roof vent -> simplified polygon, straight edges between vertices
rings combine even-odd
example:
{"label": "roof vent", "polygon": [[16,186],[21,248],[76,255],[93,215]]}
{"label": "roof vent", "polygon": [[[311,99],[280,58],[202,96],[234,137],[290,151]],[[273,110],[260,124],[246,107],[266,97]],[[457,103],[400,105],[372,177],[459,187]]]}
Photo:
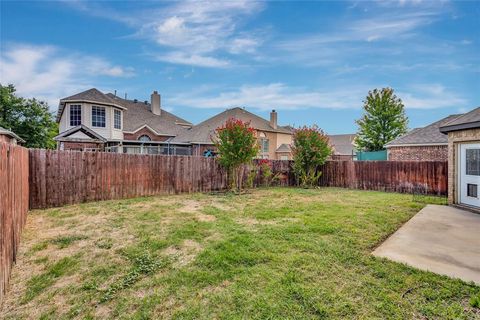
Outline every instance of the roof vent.
{"label": "roof vent", "polygon": [[135,104],[136,103],[139,101],[136,99],[133,100]]}

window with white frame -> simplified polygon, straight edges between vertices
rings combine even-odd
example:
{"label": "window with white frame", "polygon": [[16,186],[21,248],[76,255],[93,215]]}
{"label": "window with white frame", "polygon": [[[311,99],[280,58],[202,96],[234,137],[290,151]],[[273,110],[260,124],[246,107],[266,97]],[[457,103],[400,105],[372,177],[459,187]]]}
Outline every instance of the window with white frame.
{"label": "window with white frame", "polygon": [[93,106],[92,107],[92,127],[105,127],[106,125],[106,114],[105,107]]}
{"label": "window with white frame", "polygon": [[147,135],[142,135],[137,139],[140,141],[146,142],[147,141],[151,141],[151,138]]}
{"label": "window with white frame", "polygon": [[114,129],[121,129],[121,111],[116,109],[114,109]]}
{"label": "window with white frame", "polygon": [[70,126],[77,126],[81,124],[81,105],[70,105]]}
{"label": "window with white frame", "polygon": [[265,138],[262,138],[260,139],[261,153],[268,153],[269,151],[269,140]]}
{"label": "window with white frame", "polygon": [[288,160],[288,156],[286,155],[281,155],[280,158],[280,160],[285,160],[283,161]]}

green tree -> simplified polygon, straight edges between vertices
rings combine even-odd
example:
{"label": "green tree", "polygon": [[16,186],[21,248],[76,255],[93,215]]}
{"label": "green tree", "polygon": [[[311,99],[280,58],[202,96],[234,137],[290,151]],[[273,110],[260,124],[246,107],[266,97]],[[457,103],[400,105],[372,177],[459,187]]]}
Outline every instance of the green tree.
{"label": "green tree", "polygon": [[386,144],[407,132],[408,119],[405,113],[404,106],[400,98],[395,95],[393,88],[384,88],[380,90],[376,89],[369,92],[364,102],[364,114],[361,119],[356,121],[359,127],[357,134],[356,141],[357,149],[365,151],[375,151],[384,150]]}
{"label": "green tree", "polygon": [[241,192],[243,180],[242,173],[242,166],[251,162],[254,157],[258,154],[259,146],[256,137],[256,133],[254,129],[250,127],[248,122],[244,122],[237,119],[228,119],[225,125],[216,129],[216,135],[212,139],[218,151],[218,160],[221,165],[227,169],[232,190],[237,190]]}
{"label": "green tree", "polygon": [[56,144],[53,139],[58,133],[58,125],[53,114],[49,112],[48,106],[46,102],[19,97],[15,94],[16,90],[12,84],[5,86],[0,84],[0,126],[13,131],[26,141],[25,146],[32,148],[55,148]]}
{"label": "green tree", "polygon": [[321,175],[321,171],[318,170],[318,167],[324,164],[326,160],[332,153],[332,149],[330,145],[328,136],[320,129],[315,125],[311,127],[304,126],[298,129],[294,130],[292,147],[293,163],[293,170],[299,184],[304,187],[309,187],[316,186]]}

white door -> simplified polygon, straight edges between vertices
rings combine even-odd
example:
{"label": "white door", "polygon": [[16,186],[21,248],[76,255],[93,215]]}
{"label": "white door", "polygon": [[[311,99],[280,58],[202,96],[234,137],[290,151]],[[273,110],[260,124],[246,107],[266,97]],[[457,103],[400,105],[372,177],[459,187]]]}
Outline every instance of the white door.
{"label": "white door", "polygon": [[469,144],[460,144],[460,151],[459,164],[460,166],[460,203],[476,207],[480,207],[480,143],[471,143]]}

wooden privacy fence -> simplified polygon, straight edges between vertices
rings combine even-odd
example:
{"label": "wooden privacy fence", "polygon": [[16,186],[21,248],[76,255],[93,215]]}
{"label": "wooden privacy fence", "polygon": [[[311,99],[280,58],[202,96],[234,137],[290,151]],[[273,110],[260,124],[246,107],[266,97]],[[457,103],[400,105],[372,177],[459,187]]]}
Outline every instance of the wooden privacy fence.
{"label": "wooden privacy fence", "polygon": [[127,198],[160,194],[206,192],[225,189],[226,185],[226,175],[215,160],[203,157],[181,156],[146,155],[47,150],[34,149],[30,151],[30,208],[46,208],[90,201]]}
{"label": "wooden privacy fence", "polygon": [[15,261],[19,244],[21,231],[26,222],[26,218],[29,206],[29,180],[28,176],[29,170],[29,159],[28,150],[22,147],[8,144],[0,142],[0,302],[5,294],[12,265]]}
{"label": "wooden privacy fence", "polygon": [[407,193],[419,192],[434,195],[446,195],[448,190],[447,185],[448,162],[444,161],[339,161],[330,161],[321,167],[322,173],[319,184],[323,186],[351,188],[355,189],[374,190]]}
{"label": "wooden privacy fence", "polygon": [[[98,200],[117,199],[152,195],[191,192],[207,192],[223,190],[227,187],[227,175],[214,158],[186,156],[138,155],[69,151],[42,150],[32,149],[30,153],[30,208],[45,208]],[[319,183],[322,186],[343,187],[348,188],[402,192],[412,192],[419,189],[430,194],[443,195],[447,194],[447,162],[363,161],[329,161],[321,169],[323,173]],[[273,173],[280,175],[280,185],[296,185],[291,166],[291,161],[271,161]],[[259,172],[254,180],[256,185],[263,183]]]}

